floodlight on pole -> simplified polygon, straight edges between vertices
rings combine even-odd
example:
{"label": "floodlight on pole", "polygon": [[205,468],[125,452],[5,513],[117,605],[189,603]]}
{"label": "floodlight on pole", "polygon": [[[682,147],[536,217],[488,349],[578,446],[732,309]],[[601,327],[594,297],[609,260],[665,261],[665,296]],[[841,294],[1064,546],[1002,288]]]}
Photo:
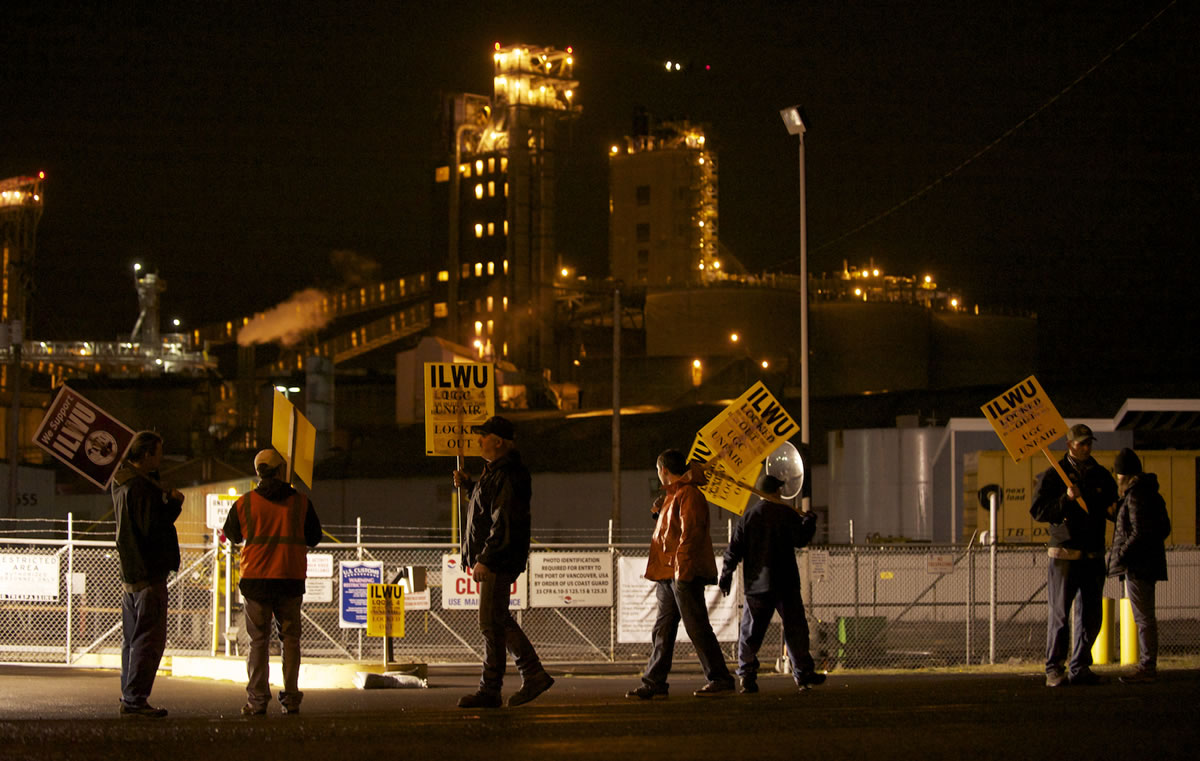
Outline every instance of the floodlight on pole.
{"label": "floodlight on pole", "polygon": [[807,239],[806,208],[805,150],[804,136],[807,128],[807,119],[802,104],[781,109],[780,114],[789,134],[799,136],[799,198],[800,244],[801,316],[800,357],[801,413],[801,441],[805,444],[810,443],[809,386],[808,360],[809,356]]}

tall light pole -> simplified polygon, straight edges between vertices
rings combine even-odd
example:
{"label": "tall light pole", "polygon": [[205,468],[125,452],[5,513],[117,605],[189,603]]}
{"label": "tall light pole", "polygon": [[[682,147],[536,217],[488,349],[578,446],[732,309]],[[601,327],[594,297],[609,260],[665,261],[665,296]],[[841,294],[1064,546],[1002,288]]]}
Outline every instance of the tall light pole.
{"label": "tall light pole", "polygon": [[804,136],[806,131],[806,119],[803,106],[797,105],[780,110],[780,114],[789,133],[799,137],[799,198],[800,244],[801,312],[800,361],[801,405],[801,441],[806,445],[810,443],[809,384],[808,362],[809,351],[807,248],[806,211],[805,158]]}

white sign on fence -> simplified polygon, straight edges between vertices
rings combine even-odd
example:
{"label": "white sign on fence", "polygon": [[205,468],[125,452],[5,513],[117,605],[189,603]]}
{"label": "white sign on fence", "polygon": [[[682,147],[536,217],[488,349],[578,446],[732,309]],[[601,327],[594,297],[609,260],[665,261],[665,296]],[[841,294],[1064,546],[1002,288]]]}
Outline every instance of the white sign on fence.
{"label": "white sign on fence", "polygon": [[612,556],[607,552],[534,552],[529,556],[530,592],[530,606],[537,608],[572,607],[612,607]]}
{"label": "white sign on fence", "polygon": [[212,530],[222,530],[229,512],[238,499],[239,495],[230,495],[226,493],[210,493],[205,495],[206,499],[206,527]]}
{"label": "white sign on fence", "polygon": [[[442,608],[449,610],[477,610],[479,606],[479,584],[470,578],[469,569],[464,569],[459,555],[443,554],[441,564],[442,586]],[[514,581],[510,591],[509,610],[528,608],[528,593],[527,574],[523,573]]]}
{"label": "white sign on fence", "polygon": [[306,574],[308,578],[331,578],[333,575],[333,558],[332,554],[326,553],[309,552],[306,557],[307,561],[307,572]]}
{"label": "white sign on fence", "polygon": [[[620,557],[619,564],[617,635],[619,643],[650,643],[657,612],[656,583],[643,578],[647,560],[643,557]],[[710,622],[719,641],[732,642],[738,640],[738,610],[736,602],[741,581],[739,573],[734,575],[734,586],[729,597],[723,596],[716,585],[705,587],[705,593]],[[681,622],[675,641],[687,641],[687,635]]]}
{"label": "white sign on fence", "polygon": [[60,562],[59,555],[0,554],[0,600],[49,602],[59,600],[59,582]]}
{"label": "white sign on fence", "polygon": [[828,550],[808,550],[807,555],[808,555],[810,572],[814,579],[823,580],[827,577],[830,557]]}
{"label": "white sign on fence", "polygon": [[333,603],[333,578],[313,578],[311,576],[305,579],[305,589],[302,600],[302,604],[315,603]]}

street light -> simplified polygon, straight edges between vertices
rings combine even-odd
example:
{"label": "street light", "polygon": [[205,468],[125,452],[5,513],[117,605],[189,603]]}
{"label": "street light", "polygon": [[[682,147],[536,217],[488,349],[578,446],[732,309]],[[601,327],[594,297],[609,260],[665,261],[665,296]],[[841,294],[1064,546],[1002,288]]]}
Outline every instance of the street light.
{"label": "street light", "polygon": [[803,106],[797,105],[780,110],[780,114],[789,134],[799,136],[799,192],[800,248],[801,312],[800,362],[801,386],[801,441],[805,444],[809,444],[809,383],[808,362],[809,354],[807,252],[805,158],[804,137],[807,125],[807,121]]}

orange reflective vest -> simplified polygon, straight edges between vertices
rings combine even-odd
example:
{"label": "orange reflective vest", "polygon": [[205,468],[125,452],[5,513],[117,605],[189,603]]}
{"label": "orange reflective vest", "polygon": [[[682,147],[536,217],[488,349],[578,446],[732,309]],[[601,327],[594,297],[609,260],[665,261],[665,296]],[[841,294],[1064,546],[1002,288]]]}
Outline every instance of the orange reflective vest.
{"label": "orange reflective vest", "polygon": [[305,579],[307,548],[304,535],[304,524],[308,505],[307,498],[297,492],[282,502],[273,502],[253,491],[236,501],[236,509],[245,544],[241,554],[241,578],[268,579]]}

